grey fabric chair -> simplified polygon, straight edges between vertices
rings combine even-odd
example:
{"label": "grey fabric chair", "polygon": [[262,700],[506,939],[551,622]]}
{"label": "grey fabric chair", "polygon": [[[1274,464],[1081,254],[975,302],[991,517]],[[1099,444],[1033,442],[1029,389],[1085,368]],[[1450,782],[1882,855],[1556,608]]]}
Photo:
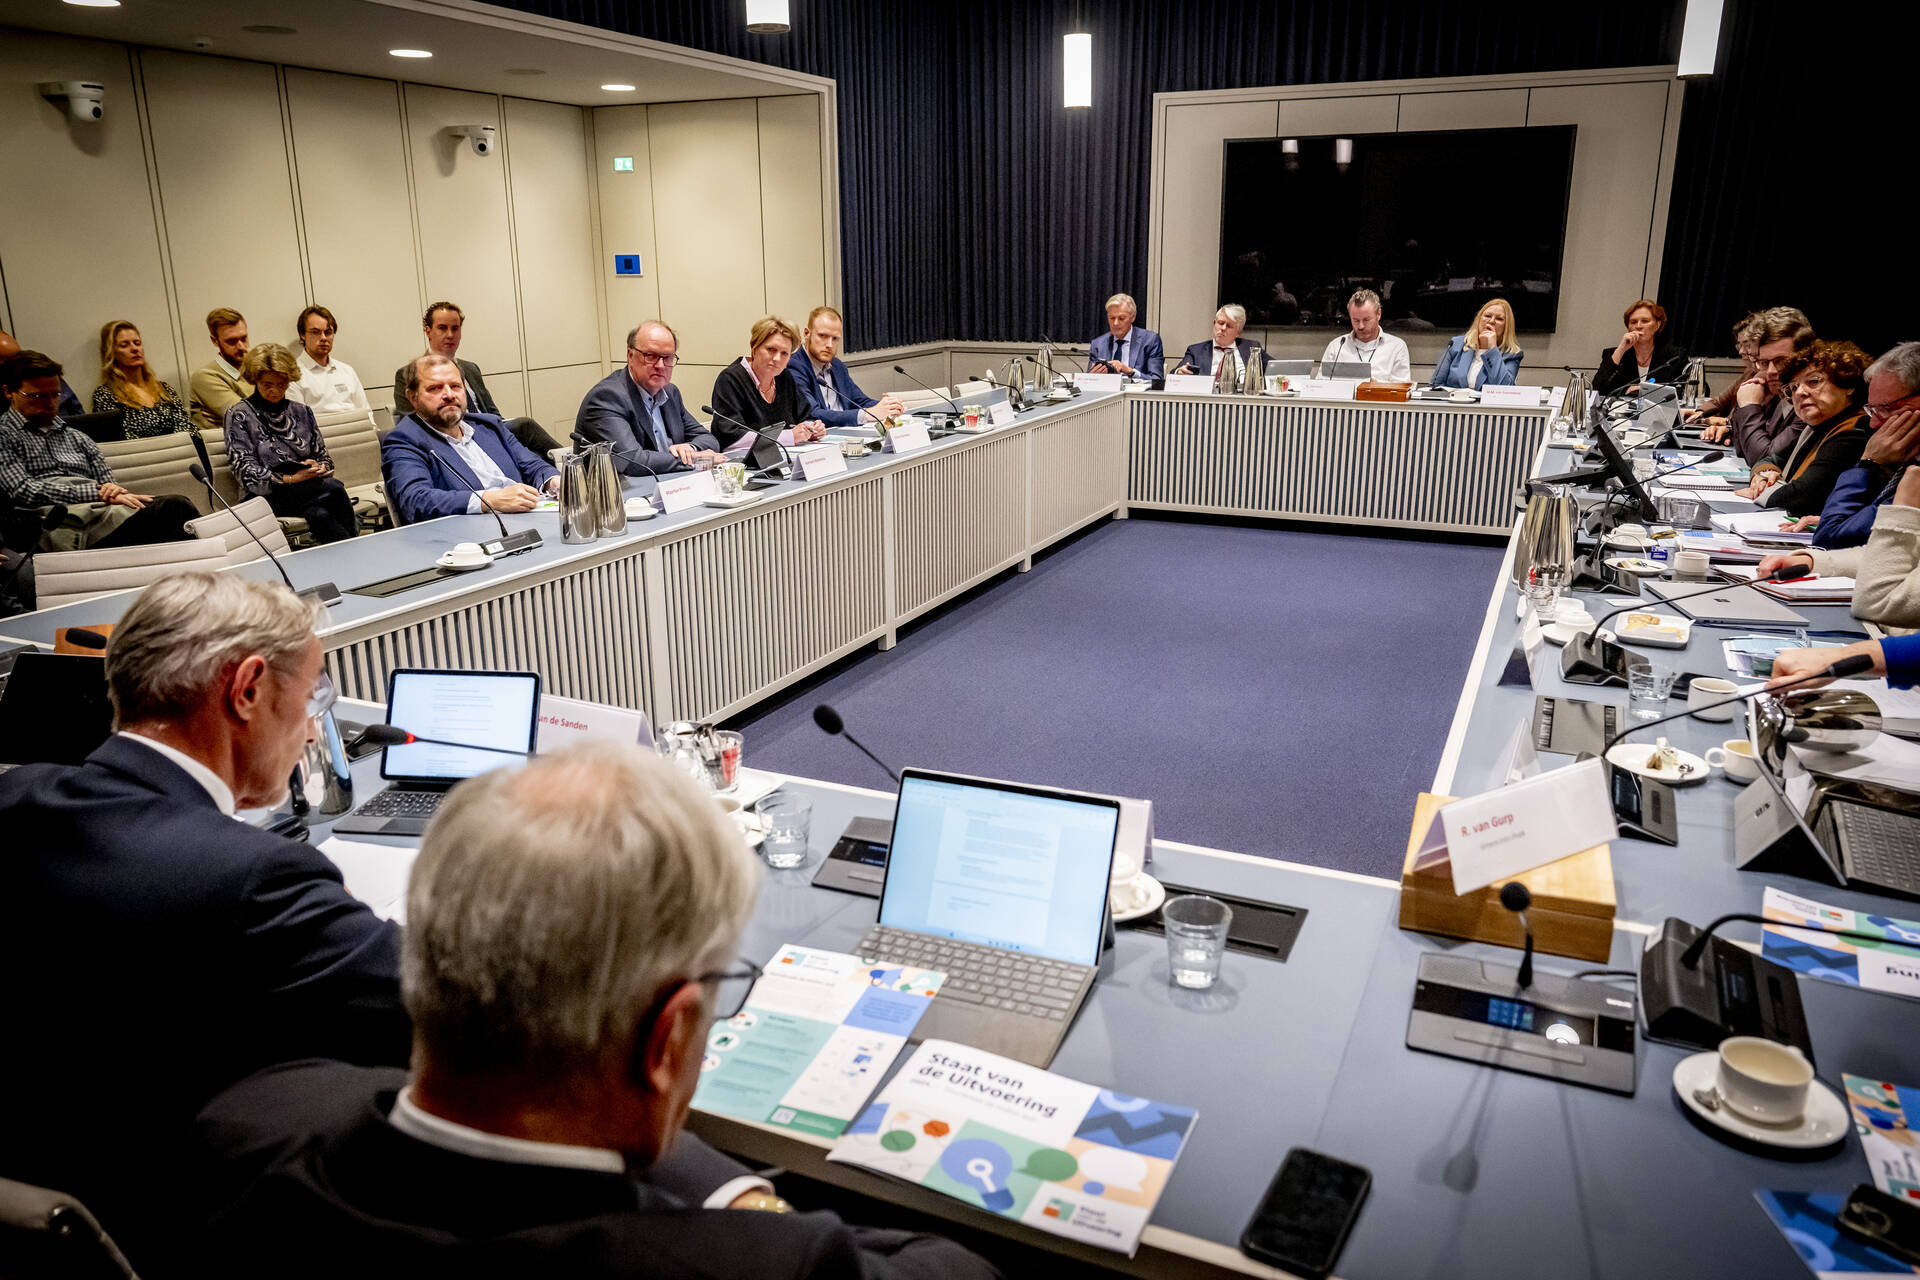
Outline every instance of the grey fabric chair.
{"label": "grey fabric chair", "polygon": [[0,1280],[32,1277],[50,1280],[138,1280],[136,1271],[97,1220],[78,1200],[57,1191],[0,1178]]}

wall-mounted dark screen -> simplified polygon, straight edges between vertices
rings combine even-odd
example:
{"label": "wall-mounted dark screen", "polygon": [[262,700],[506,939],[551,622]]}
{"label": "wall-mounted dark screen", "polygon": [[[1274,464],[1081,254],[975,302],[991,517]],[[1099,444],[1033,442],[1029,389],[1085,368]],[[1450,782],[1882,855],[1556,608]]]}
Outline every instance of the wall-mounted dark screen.
{"label": "wall-mounted dark screen", "polygon": [[[1372,287],[1384,297],[1384,327],[1399,331],[1461,332],[1486,300],[1506,297],[1521,331],[1550,331],[1556,328],[1575,126],[1541,127],[1225,141],[1219,299],[1247,307],[1250,328],[1346,327],[1345,301],[1358,286]],[[1351,160],[1339,163],[1342,142],[1351,147]]]}

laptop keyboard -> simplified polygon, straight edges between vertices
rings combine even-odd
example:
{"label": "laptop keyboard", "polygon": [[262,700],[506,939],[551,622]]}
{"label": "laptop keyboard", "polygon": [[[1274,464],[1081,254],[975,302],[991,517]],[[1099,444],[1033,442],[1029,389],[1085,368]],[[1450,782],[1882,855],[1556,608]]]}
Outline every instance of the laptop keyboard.
{"label": "laptop keyboard", "polygon": [[1920,818],[1870,806],[1830,802],[1849,877],[1909,893],[1920,893]]}
{"label": "laptop keyboard", "polygon": [[1062,1021],[1067,1017],[1089,971],[1086,967],[1029,954],[875,925],[860,942],[859,954],[944,972],[947,976],[939,997],[1020,1014]]}
{"label": "laptop keyboard", "polygon": [[402,817],[427,818],[432,816],[448,792],[440,791],[418,791],[387,788],[376,794],[353,812],[356,817]]}

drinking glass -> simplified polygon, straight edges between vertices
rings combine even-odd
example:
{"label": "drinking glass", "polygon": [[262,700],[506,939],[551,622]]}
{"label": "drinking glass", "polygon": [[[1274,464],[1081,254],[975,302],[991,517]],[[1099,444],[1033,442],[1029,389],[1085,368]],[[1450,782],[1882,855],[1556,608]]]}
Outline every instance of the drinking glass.
{"label": "drinking glass", "polygon": [[1210,988],[1217,979],[1232,915],[1231,908],[1219,900],[1202,895],[1182,895],[1168,899],[1162,907],[1161,918],[1168,948],[1170,970],[1173,982],[1183,988],[1202,989]]}
{"label": "drinking glass", "polygon": [[765,823],[766,831],[760,852],[768,866],[777,869],[790,869],[803,865],[808,858],[811,804],[805,797],[782,791],[776,791],[761,799],[753,808]]}
{"label": "drinking glass", "polygon": [[1674,671],[1657,668],[1649,662],[1630,663],[1627,671],[1629,696],[1628,713],[1629,721],[1642,723],[1660,718],[1667,713],[1667,702],[1678,673]]}
{"label": "drinking glass", "polygon": [[722,794],[736,791],[739,778],[739,770],[743,756],[743,735],[736,731],[719,730],[714,733],[714,738],[720,752],[715,763],[715,790]]}

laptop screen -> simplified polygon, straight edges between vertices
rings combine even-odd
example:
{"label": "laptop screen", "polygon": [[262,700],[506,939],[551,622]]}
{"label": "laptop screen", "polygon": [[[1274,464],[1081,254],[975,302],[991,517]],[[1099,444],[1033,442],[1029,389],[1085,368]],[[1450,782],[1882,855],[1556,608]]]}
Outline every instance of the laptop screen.
{"label": "laptop screen", "polygon": [[902,779],[879,915],[881,925],[1092,966],[1098,962],[1108,910],[1108,886],[1120,812],[1118,802],[1002,783],[908,770]]}
{"label": "laptop screen", "polygon": [[[388,723],[418,736],[530,753],[535,745],[540,683],[538,674],[522,672],[484,672],[404,669],[390,673],[388,695]],[[421,743],[383,748],[382,777],[393,781],[452,782],[515,763],[511,755]]]}
{"label": "laptop screen", "polygon": [[0,697],[0,762],[12,764],[41,763],[80,764],[112,734],[113,714],[104,673],[104,658],[29,651],[18,654]]}

